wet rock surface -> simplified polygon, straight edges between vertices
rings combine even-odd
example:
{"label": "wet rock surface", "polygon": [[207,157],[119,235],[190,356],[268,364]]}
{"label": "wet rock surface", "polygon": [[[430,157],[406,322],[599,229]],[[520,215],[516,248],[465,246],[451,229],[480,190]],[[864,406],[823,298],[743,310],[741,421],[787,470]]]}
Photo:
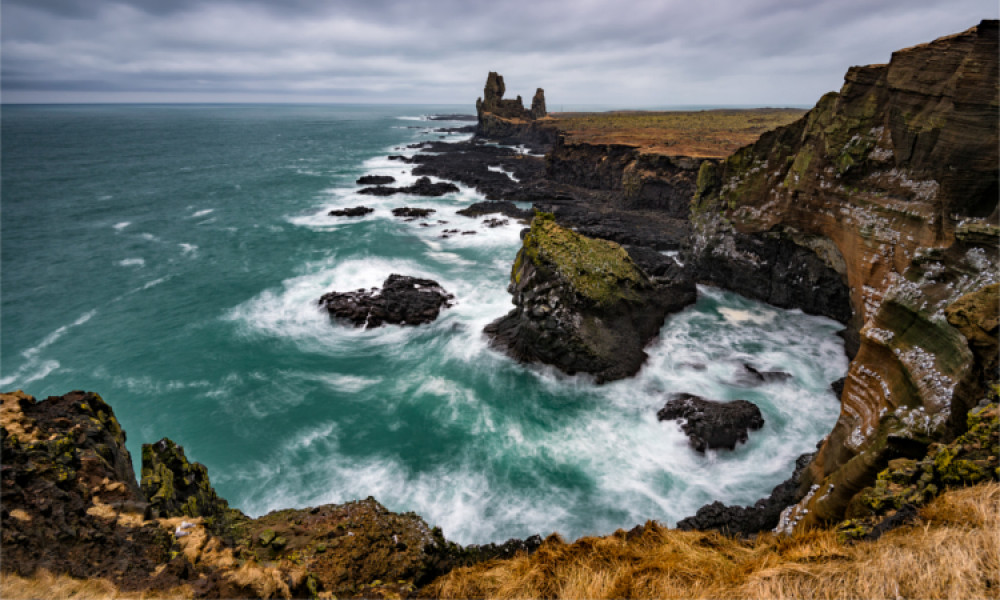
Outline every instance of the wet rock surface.
{"label": "wet rock surface", "polygon": [[365,175],[356,180],[356,183],[360,185],[385,185],[395,182],[395,177],[384,175]]}
{"label": "wet rock surface", "polygon": [[410,220],[427,217],[436,211],[435,209],[412,207],[400,207],[392,210],[392,214],[397,217],[401,217]]}
{"label": "wet rock surface", "polygon": [[698,509],[695,515],[678,521],[677,528],[682,530],[719,531],[727,534],[747,537],[774,529],[779,523],[782,511],[787,507],[799,501],[803,494],[799,492],[800,474],[816,454],[814,452],[801,455],[797,458],[792,476],[775,487],[769,496],[759,500],[753,505],[744,507],[732,505],[728,506],[717,500]]}
{"label": "wet rock surface", "polygon": [[765,423],[758,406],[745,400],[739,400],[724,402],[709,400],[690,394],[675,394],[657,414],[658,420],[682,420],[682,428],[694,449],[700,452],[710,449],[722,448],[735,449],[736,445],[747,441],[749,431],[761,428]]}
{"label": "wet rock surface", "polygon": [[353,207],[344,209],[336,209],[328,212],[328,216],[360,217],[374,212],[374,209],[362,206]]}
{"label": "wet rock surface", "polygon": [[350,292],[333,292],[323,295],[318,302],[333,318],[346,320],[358,327],[374,328],[386,324],[416,325],[432,322],[437,318],[441,310],[450,306],[454,297],[446,292],[438,283],[432,280],[392,274],[384,282],[382,288],[362,289]]}
{"label": "wet rock surface", "polygon": [[359,189],[357,193],[366,195],[381,196],[388,196],[401,193],[420,196],[433,197],[438,197],[446,194],[459,192],[461,190],[455,185],[448,182],[433,182],[427,177],[421,177],[413,185],[402,187],[377,186]]}
{"label": "wet rock surface", "polygon": [[738,371],[736,377],[736,384],[751,387],[776,382],[782,382],[792,378],[791,374],[780,371],[761,371],[748,364],[744,363]]}
{"label": "wet rock surface", "polygon": [[468,207],[457,211],[457,214],[469,217],[478,217],[493,214],[499,214],[522,221],[527,222],[533,217],[534,211],[527,209],[520,209],[513,202],[507,201],[484,201],[474,203]]}

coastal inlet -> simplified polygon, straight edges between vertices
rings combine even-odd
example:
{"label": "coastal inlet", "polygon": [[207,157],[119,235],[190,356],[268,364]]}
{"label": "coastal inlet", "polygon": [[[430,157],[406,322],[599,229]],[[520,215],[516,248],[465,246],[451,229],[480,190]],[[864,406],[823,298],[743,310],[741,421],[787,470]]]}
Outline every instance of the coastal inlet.
{"label": "coastal inlet", "polygon": [[[3,110],[5,255],[4,284],[3,388],[20,387],[37,398],[77,389],[97,390],[115,409],[135,458],[142,442],[169,437],[208,468],[218,493],[247,514],[373,497],[393,511],[414,511],[460,543],[480,543],[558,531],[567,538],[631,527],[653,517],[671,525],[712,500],[749,505],[787,477],[798,457],[829,432],[841,409],[829,384],[843,376],[847,363],[837,321],[775,308],[703,286],[694,305],[667,318],[636,377],[599,385],[587,376],[566,376],[548,367],[524,366],[490,347],[482,329],[513,308],[507,289],[523,223],[496,215],[463,216],[457,212],[485,198],[463,185],[437,196],[360,194],[362,175],[393,177],[387,186],[406,189],[419,184],[412,165],[388,156],[414,156],[420,143],[463,140],[470,134],[436,131],[466,123],[427,120],[426,113],[461,113],[463,107],[133,107],[10,107]],[[381,287],[392,273],[434,281],[455,298],[428,324],[364,329],[335,321],[316,304],[323,294]],[[760,407],[764,424],[733,449],[694,450],[678,421],[659,421],[656,414],[675,393],[726,401],[744,399]],[[746,366],[761,372],[785,372],[787,379],[749,384]],[[395,216],[394,209],[434,209],[419,216]],[[363,206],[354,216],[328,214]]]}

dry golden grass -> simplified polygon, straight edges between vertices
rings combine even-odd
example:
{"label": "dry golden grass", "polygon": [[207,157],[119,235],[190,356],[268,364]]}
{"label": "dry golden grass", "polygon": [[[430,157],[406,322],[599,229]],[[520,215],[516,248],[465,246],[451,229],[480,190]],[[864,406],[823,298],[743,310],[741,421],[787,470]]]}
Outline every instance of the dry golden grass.
{"label": "dry golden grass", "polygon": [[39,441],[38,433],[33,426],[31,421],[26,419],[19,405],[19,400],[30,397],[20,390],[10,393],[0,394],[0,421],[10,434],[16,436],[22,443]]}
{"label": "dry golden grass", "polygon": [[152,592],[122,592],[112,582],[102,579],[75,579],[66,575],[54,575],[47,571],[42,570],[28,578],[5,573],[0,576],[0,596],[6,600],[40,599],[81,600],[144,600],[174,598],[189,598],[193,596],[193,592],[190,588],[182,587],[164,591],[160,590]]}
{"label": "dry golden grass", "polygon": [[817,598],[1000,598],[1000,484],[992,483],[947,493],[922,510],[919,522],[888,533],[877,541],[842,545],[832,530],[816,530],[785,538],[766,534],[753,541],[743,541],[712,533],[684,532],[649,525],[630,541],[624,533],[602,538],[584,538],[570,545],[548,540],[536,554],[459,569],[441,577],[421,592],[424,596],[450,598]]}
{"label": "dry golden grass", "polygon": [[551,123],[565,134],[569,143],[622,144],[636,146],[644,153],[711,158],[725,158],[738,149],[755,141],[764,132],[792,122],[803,116],[806,111],[798,109],[727,109],[721,110],[659,112],[625,111],[598,113],[552,113]]}

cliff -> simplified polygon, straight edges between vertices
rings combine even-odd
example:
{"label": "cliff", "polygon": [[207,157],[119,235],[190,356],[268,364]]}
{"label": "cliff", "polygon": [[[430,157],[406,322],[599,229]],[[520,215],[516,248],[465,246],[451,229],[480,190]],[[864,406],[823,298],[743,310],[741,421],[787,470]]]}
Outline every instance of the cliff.
{"label": "cliff", "polygon": [[348,503],[278,511],[253,519],[234,509],[212,489],[206,466],[187,460],[183,449],[168,439],[142,446],[142,486],[137,483],[123,432],[110,406],[97,393],[73,392],[39,402],[22,392],[0,394],[0,431],[3,453],[0,523],[4,555],[0,568],[6,582],[14,578],[45,578],[47,573],[100,582],[100,587],[130,594],[176,597],[315,597],[320,594],[342,597],[402,597],[456,566],[533,550],[542,540],[510,540],[507,544],[461,547],[444,539],[439,529],[432,529],[418,515],[392,513],[372,498]]}
{"label": "cliff", "polygon": [[841,92],[828,94],[801,120],[773,131],[718,164],[702,164],[691,216],[695,234],[691,253],[704,279],[733,288],[733,273],[763,273],[736,289],[749,295],[768,298],[780,282],[770,275],[783,252],[769,257],[758,250],[777,242],[821,261],[827,283],[816,287],[846,291],[850,310],[848,338],[854,356],[843,391],[841,417],[803,477],[802,493],[812,490],[796,510],[802,527],[841,519],[854,496],[875,482],[876,476],[893,458],[922,456],[930,442],[951,440],[965,430],[965,413],[996,384],[998,199],[998,22],[986,21],[965,32],[896,52],[888,64],[850,68]]}

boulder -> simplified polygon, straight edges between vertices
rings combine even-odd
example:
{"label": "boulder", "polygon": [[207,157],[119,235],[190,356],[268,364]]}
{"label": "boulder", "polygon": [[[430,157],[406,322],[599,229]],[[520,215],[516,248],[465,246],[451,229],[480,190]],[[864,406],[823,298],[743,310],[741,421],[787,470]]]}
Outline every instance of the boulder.
{"label": "boulder", "polygon": [[722,448],[735,449],[736,444],[746,442],[748,438],[748,431],[760,429],[765,423],[758,406],[746,400],[737,400],[730,402],[721,402],[705,399],[691,394],[681,393],[672,397],[657,414],[659,420],[683,420],[681,427],[690,439],[691,446],[701,453],[707,449]]}
{"label": "boulder", "polygon": [[410,277],[392,273],[385,281],[381,290],[374,288],[367,290],[361,289],[350,292],[333,292],[323,295],[318,303],[328,311],[331,317],[348,320],[358,327],[374,328],[386,323],[406,325],[415,325],[431,322],[437,318],[442,308],[450,307],[454,297],[441,288],[439,284],[433,280]]}

